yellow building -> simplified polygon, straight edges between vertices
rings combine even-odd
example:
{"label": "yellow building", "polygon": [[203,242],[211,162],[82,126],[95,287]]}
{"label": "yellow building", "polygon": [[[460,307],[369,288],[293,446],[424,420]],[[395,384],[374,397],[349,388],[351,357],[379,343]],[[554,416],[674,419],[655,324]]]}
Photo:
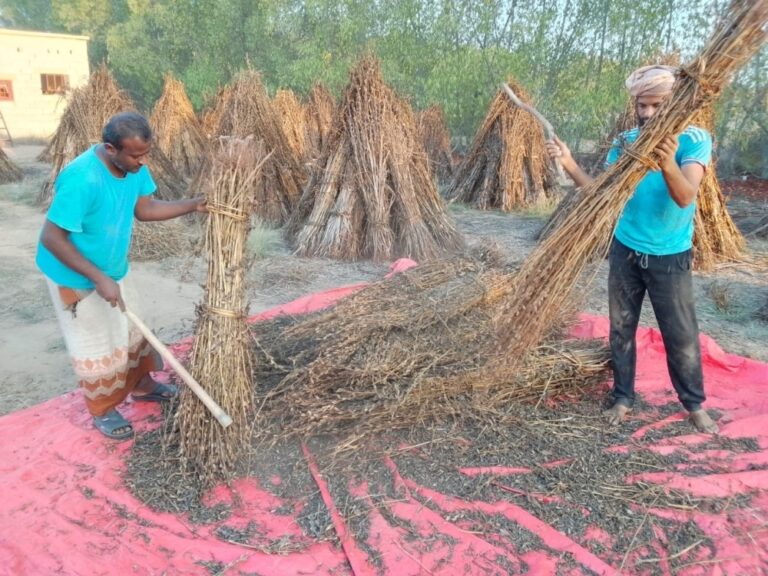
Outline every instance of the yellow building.
{"label": "yellow building", "polygon": [[[87,45],[88,37],[83,36],[4,29],[0,28],[0,109],[13,139],[37,139],[50,137],[55,130],[65,106],[65,93],[88,82],[89,72]],[[0,139],[6,136],[0,132]]]}

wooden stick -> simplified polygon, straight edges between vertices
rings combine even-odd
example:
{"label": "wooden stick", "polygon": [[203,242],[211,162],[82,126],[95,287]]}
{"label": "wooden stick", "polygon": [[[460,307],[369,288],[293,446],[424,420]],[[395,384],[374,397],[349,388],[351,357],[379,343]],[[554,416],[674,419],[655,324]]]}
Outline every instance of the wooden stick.
{"label": "wooden stick", "polygon": [[178,375],[206,407],[221,425],[222,427],[227,428],[232,422],[232,418],[214,401],[197,381],[192,376],[175,357],[165,345],[161,343],[151,331],[131,310],[126,307],[125,314],[129,319],[134,324],[153,347],[174,370]]}
{"label": "wooden stick", "polygon": [[[555,136],[555,132],[551,123],[537,110],[533,107],[523,102],[505,82],[502,86],[505,91],[514,105],[532,114],[543,127],[545,138],[548,141],[554,141]],[[558,160],[554,160],[554,164],[556,169],[558,178],[563,179],[564,175],[562,167]]]}

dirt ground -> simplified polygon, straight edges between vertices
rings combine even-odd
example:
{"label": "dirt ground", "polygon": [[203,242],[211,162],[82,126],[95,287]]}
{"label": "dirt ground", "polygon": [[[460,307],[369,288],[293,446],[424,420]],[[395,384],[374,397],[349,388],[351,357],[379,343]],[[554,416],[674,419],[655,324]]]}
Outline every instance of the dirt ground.
{"label": "dirt ground", "polygon": [[[0,326],[0,415],[42,402],[74,388],[74,378],[52,310],[45,282],[33,263],[36,245],[44,214],[33,202],[50,168],[34,159],[43,147],[18,145],[6,153],[24,169],[25,179],[20,183],[0,186]],[[725,350],[768,362],[768,319],[760,318],[760,308],[768,305],[768,241],[749,238],[750,263],[729,263],[710,273],[697,273],[694,278],[701,331],[714,337]],[[250,312],[261,311],[308,293],[352,283],[380,278],[388,267],[367,262],[344,263],[329,260],[296,258],[281,239],[278,231],[260,231],[261,237],[254,240],[263,256],[250,268]],[[201,299],[206,265],[192,256],[152,262],[135,262],[132,266],[134,280],[141,295],[142,318],[164,342],[173,342],[192,333],[195,316],[195,304]],[[535,244],[535,235],[547,216],[543,211],[512,214],[483,212],[452,205],[451,211],[470,244],[491,238],[497,242],[509,260],[522,260]],[[768,196],[746,194],[730,199],[735,216],[746,229],[768,211]],[[606,265],[602,264],[591,283],[582,309],[594,313],[607,314]],[[656,324],[649,306],[644,307],[643,324]]]}

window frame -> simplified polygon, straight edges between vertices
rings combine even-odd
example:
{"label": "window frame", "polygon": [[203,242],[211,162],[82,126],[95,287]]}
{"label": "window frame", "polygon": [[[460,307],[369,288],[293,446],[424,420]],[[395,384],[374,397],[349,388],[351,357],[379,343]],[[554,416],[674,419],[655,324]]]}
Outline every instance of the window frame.
{"label": "window frame", "polygon": [[0,91],[0,102],[7,101],[5,102],[11,101],[10,102],[14,101],[13,81],[11,79],[3,78],[0,81],[0,90],[3,87],[7,88],[7,96],[4,96]]}
{"label": "window frame", "polygon": [[61,95],[69,90],[69,74],[49,73],[40,73],[41,89],[41,93],[44,95]]}

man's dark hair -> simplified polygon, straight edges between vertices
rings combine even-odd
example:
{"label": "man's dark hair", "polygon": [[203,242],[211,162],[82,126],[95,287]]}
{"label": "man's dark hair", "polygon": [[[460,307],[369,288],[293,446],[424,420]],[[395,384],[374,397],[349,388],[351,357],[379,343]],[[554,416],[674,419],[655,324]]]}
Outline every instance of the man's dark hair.
{"label": "man's dark hair", "polygon": [[137,137],[141,139],[145,142],[149,142],[152,137],[152,131],[148,121],[145,117],[135,112],[123,112],[115,115],[111,118],[104,127],[102,133],[102,139],[104,143],[110,144],[118,150],[122,149],[123,140]]}

